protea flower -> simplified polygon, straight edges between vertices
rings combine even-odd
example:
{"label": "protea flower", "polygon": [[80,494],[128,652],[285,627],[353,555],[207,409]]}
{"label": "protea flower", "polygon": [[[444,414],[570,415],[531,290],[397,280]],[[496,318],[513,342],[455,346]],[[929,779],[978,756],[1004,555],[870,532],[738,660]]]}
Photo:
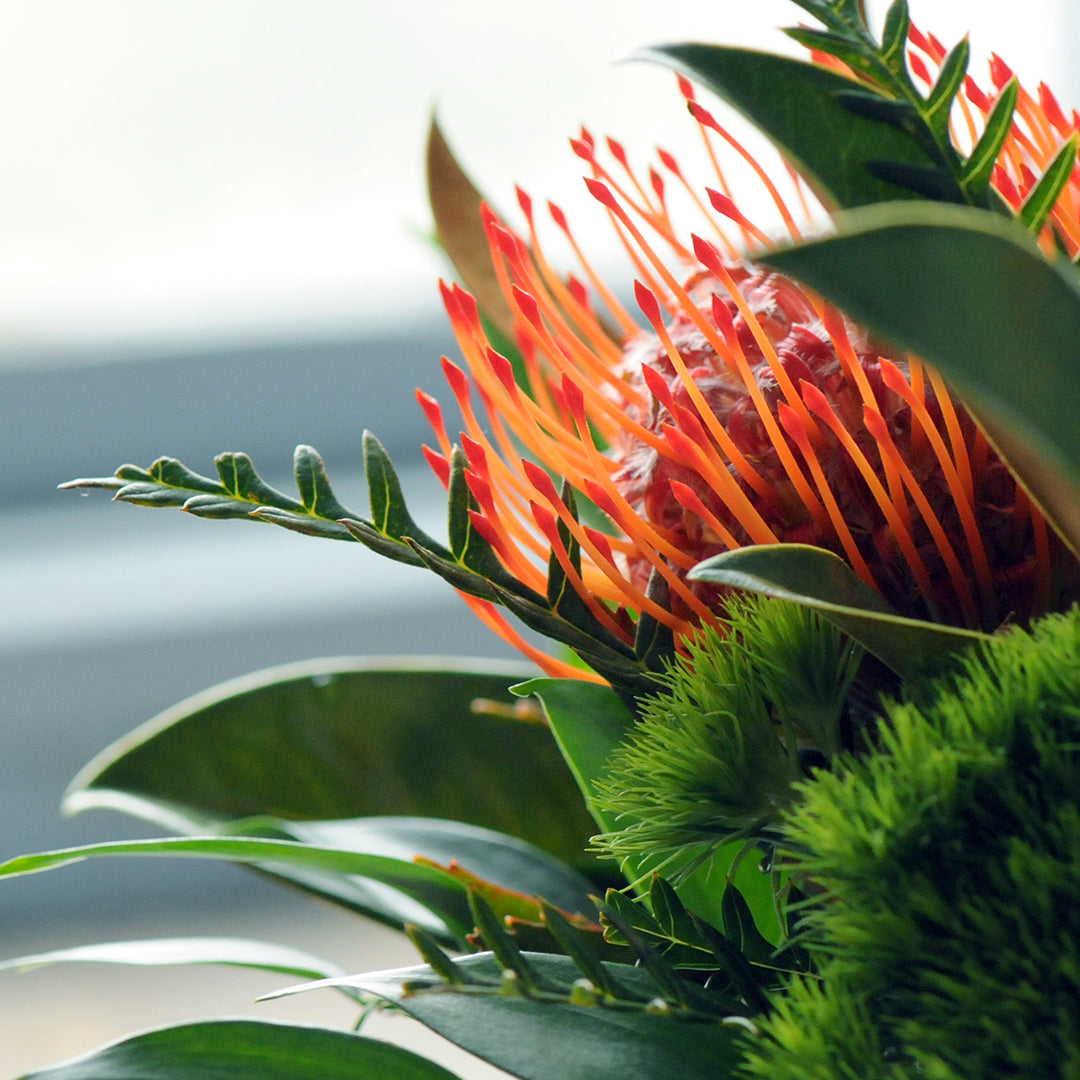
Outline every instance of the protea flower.
{"label": "protea flower", "polygon": [[[585,130],[571,145],[589,167],[588,190],[609,216],[634,267],[634,311],[591,268],[559,207],[548,204],[548,215],[581,260],[580,276],[560,277],[545,256],[536,209],[527,194],[517,191],[525,228],[520,234],[485,208],[484,222],[499,285],[512,314],[519,367],[491,346],[474,299],[459,286],[443,286],[443,296],[466,366],[443,359],[446,378],[461,410],[473,524],[514,578],[544,594],[552,559],[600,625],[629,646],[642,615],[671,630],[677,643],[723,618],[723,598],[713,586],[687,581],[687,571],[706,557],[738,546],[798,541],[833,550],[902,614],[991,631],[1009,619],[1025,622],[1078,596],[1077,564],[974,421],[935,372],[913,357],[893,353],[820,298],[767,268],[770,238],[734,205],[720,162],[720,144],[751,163],[792,239],[807,213],[806,189],[794,178],[796,214],[760,166],[697,100],[690,82],[679,83],[717,171],[699,190],[667,151],[643,179],[633,170],[621,144],[609,139],[603,147]],[[995,167],[994,187],[1017,208],[1077,122],[1069,122],[1044,86],[1037,101],[1021,90],[1014,127]],[[959,101],[973,138],[1011,73],[995,58],[989,96],[969,79]],[[1045,227],[1047,242],[1080,247],[1076,172]],[[419,394],[439,443],[426,456],[446,482],[452,447],[437,401]],[[554,673],[563,667],[527,647],[490,604],[472,599],[482,617]],[[927,72],[945,56],[937,41],[912,32],[912,70]],[[668,202],[672,180],[700,215],[698,231],[682,231]],[[583,501],[601,514],[577,514]]]}

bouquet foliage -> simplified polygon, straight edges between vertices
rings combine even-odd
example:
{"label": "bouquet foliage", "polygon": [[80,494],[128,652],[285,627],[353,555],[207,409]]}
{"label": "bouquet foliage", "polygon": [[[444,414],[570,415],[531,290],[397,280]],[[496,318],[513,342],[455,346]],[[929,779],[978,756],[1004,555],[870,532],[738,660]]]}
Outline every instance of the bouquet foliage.
{"label": "bouquet foliage", "polygon": [[[1080,1077],[1080,394],[1075,352],[1080,335],[1080,117],[1067,117],[1045,85],[1032,96],[995,56],[986,82],[971,74],[966,40],[949,49],[911,24],[905,0],[894,0],[877,35],[857,0],[795,0],[817,24],[789,29],[806,60],[698,43],[649,48],[639,55],[670,67],[715,169],[707,180],[687,175],[669,151],[642,172],[622,144],[583,132],[572,143],[592,194],[627,249],[633,289],[610,287],[580,251],[565,213],[518,192],[518,228],[489,209],[434,129],[428,165],[437,234],[460,279],[442,292],[462,357],[442,360],[454,420],[433,395],[417,394],[434,433],[424,455],[448,492],[448,534],[433,538],[413,521],[395,467],[374,435],[363,436],[371,505],[365,516],[340,505],[315,449],[296,449],[296,495],[271,489],[243,453],[221,454],[212,478],[169,458],[69,485],[113,489],[118,500],[214,518],[243,518],[366,547],[442,579],[531,666],[315,661],[246,677],[178,705],[91,761],[65,795],[68,809],[116,806],[175,835],[21,856],[0,867],[8,877],[104,856],[194,856],[237,861],[407,934],[419,952],[415,967],[360,975],[279,945],[229,939],[101,944],[9,961],[7,967],[90,960],[241,964],[282,972],[292,993],[327,987],[355,1002],[360,1020],[375,1008],[398,1009],[511,1075],[529,1080],[644,1077]],[[42,1080],[383,1077],[442,1080],[446,1068],[362,1033],[245,1020],[204,1022],[145,1032],[34,1075]],[[777,145],[784,167],[765,171],[713,113],[715,95],[744,115]],[[731,163],[750,166],[784,228],[782,241],[741,210],[728,180]],[[568,273],[544,253],[552,228],[580,258]],[[832,216],[828,232],[807,240],[817,206]]]}

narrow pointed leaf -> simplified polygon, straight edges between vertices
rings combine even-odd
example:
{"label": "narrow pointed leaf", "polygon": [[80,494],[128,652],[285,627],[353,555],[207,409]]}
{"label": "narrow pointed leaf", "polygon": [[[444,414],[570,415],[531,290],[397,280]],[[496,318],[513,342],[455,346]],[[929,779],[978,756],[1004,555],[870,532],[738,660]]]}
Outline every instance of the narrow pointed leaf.
{"label": "narrow pointed leaf", "polygon": [[881,60],[893,72],[902,72],[905,62],[904,53],[907,43],[910,18],[907,0],[893,0],[885,16],[881,47]]}
{"label": "narrow pointed leaf", "polygon": [[1019,85],[1014,76],[1001,90],[986,120],[984,129],[970,155],[964,164],[963,182],[977,204],[981,204],[987,193],[995,164],[1011,128],[1019,92]]}
{"label": "narrow pointed leaf", "polygon": [[[744,1025],[703,1018],[680,1020],[677,1015],[654,1015],[640,1006],[661,993],[646,971],[624,965],[605,964],[614,983],[626,992],[626,1006],[637,1001],[639,1008],[569,1004],[571,986],[581,973],[567,957],[526,953],[530,966],[550,984],[564,986],[566,999],[548,998],[534,1000],[475,991],[453,992],[426,966],[336,980],[391,1000],[410,1016],[480,1058],[522,1080],[624,1080],[628,1077],[678,1076],[682,1080],[723,1080],[734,1075],[741,1059]],[[502,972],[487,953],[457,961],[475,980],[497,987]],[[323,981],[291,992],[331,986],[334,981]]]}
{"label": "narrow pointed leaf", "polygon": [[201,938],[167,938],[91,944],[20,957],[0,962],[0,970],[28,970],[60,963],[100,963],[145,966],[190,965],[225,965],[271,971],[303,978],[331,978],[344,973],[336,964],[297,949],[266,942],[242,939],[205,937]]}
{"label": "narrow pointed leaf", "polygon": [[1080,138],[1074,133],[1064,144],[1047,167],[1024,201],[1019,214],[1020,220],[1032,233],[1037,234],[1046,223],[1060,195],[1071,177],[1076,164],[1077,150]]}
{"label": "narrow pointed leaf", "polygon": [[903,677],[924,674],[937,668],[945,657],[961,652],[987,636],[971,631],[897,616],[879,594],[863,582],[843,559],[823,549],[797,544],[749,546],[715,556],[693,567],[689,577],[801,603],[818,611]]}
{"label": "narrow pointed leaf", "polygon": [[[401,484],[389,455],[376,437],[370,431],[365,431],[362,440],[365,472],[368,484],[371,520],[369,524],[378,532],[394,541],[401,542],[407,537],[444,556],[450,555],[448,549],[427,535],[416,523],[407,509]],[[354,519],[358,515],[343,515]]]}
{"label": "narrow pointed leaf", "polygon": [[322,458],[312,446],[298,445],[294,453],[294,476],[304,509],[317,517],[329,519],[339,519],[351,516],[351,512],[338,501],[333,493]]}
{"label": "narrow pointed leaf", "polygon": [[675,44],[644,50],[635,56],[663,63],[696,80],[726,100],[766,134],[805,177],[828,208],[846,208],[915,196],[901,188],[868,172],[864,163],[875,160],[925,167],[934,163],[913,138],[891,126],[854,114],[837,100],[836,93],[860,89],[860,85],[831,71],[791,59],[748,50],[693,44]]}
{"label": "narrow pointed leaf", "polygon": [[892,205],[851,213],[838,235],[770,254],[770,264],[804,281],[897,346],[913,350],[938,367],[989,427],[991,436],[1028,489],[1074,548],[1080,545],[1080,368],[1076,363],[1076,343],[1080,338],[1080,297],[1075,268],[1050,262],[1018,225],[999,216],[963,207]]}
{"label": "narrow pointed leaf", "polygon": [[468,466],[468,459],[460,448],[455,448],[452,455],[448,499],[449,506],[448,525],[450,549],[455,559],[470,571],[487,580],[498,581],[505,584],[516,584],[516,580],[509,574],[488,542],[476,529],[469,512],[477,510],[478,506],[469,489],[465,473]]}
{"label": "narrow pointed leaf", "polygon": [[429,201],[434,215],[438,242],[446,252],[465,286],[473,296],[484,315],[507,340],[514,340],[514,318],[497,279],[481,215],[482,195],[458,163],[434,118],[429,129],[427,149],[427,177]]}
{"label": "narrow pointed leaf", "polygon": [[[287,841],[225,836],[221,837],[188,837],[103,843],[20,856],[0,864],[0,877],[30,874],[67,866],[90,858],[113,857],[196,857],[245,863],[311,887],[337,899],[344,891],[336,880],[324,889],[318,871],[328,871],[345,879],[360,878],[393,889],[412,902],[416,921],[449,942],[462,943],[471,929],[466,888],[450,874],[419,862],[409,862],[378,855]],[[361,900],[355,907],[379,915],[375,906],[364,903],[364,892],[361,888]]]}
{"label": "narrow pointed leaf", "polygon": [[962,84],[967,71],[970,54],[969,40],[965,36],[946,56],[942,64],[937,78],[926,100],[926,110],[929,122],[935,131],[947,136],[950,108]]}
{"label": "narrow pointed leaf", "polygon": [[456,1076],[441,1066],[395,1045],[346,1032],[244,1020],[222,1020],[182,1025],[150,1031],[120,1041],[63,1064],[25,1075],[21,1080],[224,1080],[354,1080],[366,1076],[389,1080],[457,1080]]}

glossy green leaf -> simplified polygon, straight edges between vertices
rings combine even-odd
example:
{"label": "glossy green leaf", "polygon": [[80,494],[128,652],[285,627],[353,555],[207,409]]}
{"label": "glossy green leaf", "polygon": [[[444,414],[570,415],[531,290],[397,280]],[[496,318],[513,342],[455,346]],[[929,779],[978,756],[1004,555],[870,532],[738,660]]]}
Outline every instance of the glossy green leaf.
{"label": "glossy green leaf", "polygon": [[261,941],[233,938],[195,937],[137,940],[84,945],[0,961],[0,970],[28,970],[60,963],[100,963],[143,966],[200,965],[219,965],[249,968],[314,979],[331,978],[345,973],[338,965],[298,949]]}
{"label": "glossy green leaf", "polygon": [[847,208],[915,196],[910,191],[871,174],[864,165],[872,161],[894,162],[912,166],[936,165],[909,133],[852,112],[837,99],[838,92],[860,89],[860,85],[831,71],[792,59],[741,49],[699,44],[675,44],[638,51],[635,58],[659,61],[698,81],[740,111],[775,143],[829,208]]}
{"label": "glossy green leaf", "polygon": [[[573,985],[581,973],[567,957],[526,953],[529,965],[547,986],[564,988],[562,992],[525,997],[469,986],[452,992],[427,966],[311,984],[286,994],[339,984],[354,986],[394,1002],[406,1013],[476,1056],[524,1080],[624,1080],[628,1077],[678,1076],[682,1080],[721,1080],[733,1074],[740,1060],[745,1021],[726,1023],[718,1019],[682,1019],[645,1010],[645,1003],[659,996],[659,987],[644,970],[624,965],[605,964],[612,983],[622,990],[623,1007],[570,1003]],[[463,958],[456,963],[477,982],[499,988],[502,972],[488,954]]]}
{"label": "glossy green leaf", "polygon": [[1037,234],[1046,223],[1059,197],[1072,176],[1076,163],[1079,140],[1075,132],[1062,146],[1048,165],[1025,199],[1019,213],[1020,220],[1033,234]]}
{"label": "glossy green leaf", "polygon": [[112,1044],[81,1057],[25,1076],[21,1080],[225,1080],[349,1080],[371,1077],[381,1080],[456,1080],[455,1075],[439,1065],[402,1048],[351,1033],[282,1024],[242,1020],[225,1020],[189,1024],[149,1031]]}
{"label": "glossy green leaf", "polygon": [[365,852],[410,862],[417,858],[441,867],[453,866],[494,886],[535,898],[542,898],[570,913],[594,914],[595,906],[590,898],[596,886],[568,866],[529,843],[501,833],[458,822],[436,819],[380,816],[354,820],[299,823],[279,822],[279,827],[288,838],[311,844]]}
{"label": "glossy green leaf", "polygon": [[903,677],[924,674],[938,666],[943,658],[960,652],[987,636],[977,632],[901,617],[838,556],[821,548],[798,544],[750,546],[717,555],[693,567],[689,577],[792,601],[814,608]]}
{"label": "glossy green leaf", "polygon": [[608,758],[633,727],[634,717],[617,693],[609,687],[578,680],[539,678],[514,686],[514,692],[522,696],[536,695],[543,707],[558,745],[588,805],[601,828],[609,832],[615,825],[593,802],[593,782],[606,771]]}
{"label": "glossy green leaf", "polygon": [[450,940],[462,943],[472,928],[465,885],[448,872],[423,863],[338,848],[280,840],[227,836],[223,837],[188,837],[101,843],[16,857],[0,864],[0,877],[30,874],[74,864],[85,859],[118,856],[161,857],[196,857],[247,863],[304,883],[304,870],[320,870],[367,879],[386,885],[414,901],[418,908],[416,921],[425,923],[427,929]]}
{"label": "glossy green leaf", "polygon": [[1026,486],[1075,548],[1080,542],[1080,367],[1076,362],[1076,343],[1080,338],[1080,292],[1074,267],[1049,261],[1016,222],[969,208],[896,204],[854,212],[843,221],[839,234],[768,255],[770,264],[801,279],[893,343],[916,352],[938,367],[974,408]]}
{"label": "glossy green leaf", "polygon": [[530,673],[527,667],[515,664],[340,658],[286,665],[227,682],[177,704],[109,747],[82,770],[64,798],[67,813],[101,806],[119,809],[176,831],[205,831],[233,819],[270,815],[292,821],[355,818],[380,814],[458,820],[520,837],[565,861],[579,858],[593,825],[549,730],[542,723],[522,717],[521,704],[506,688]]}

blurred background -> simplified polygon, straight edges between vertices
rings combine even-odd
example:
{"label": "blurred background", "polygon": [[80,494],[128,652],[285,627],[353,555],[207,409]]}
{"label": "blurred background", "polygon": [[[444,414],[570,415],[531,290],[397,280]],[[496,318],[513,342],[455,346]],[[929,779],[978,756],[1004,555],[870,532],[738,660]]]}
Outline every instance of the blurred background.
{"label": "blurred background", "polygon": [[[623,0],[374,4],[368,0],[0,0],[0,857],[150,831],[104,813],[63,821],[56,808],[65,785],[88,758],[145,719],[193,692],[256,668],[324,654],[508,654],[439,583],[348,544],[317,541],[247,523],[212,523],[109,504],[107,496],[56,492],[56,483],[169,454],[206,473],[217,451],[248,450],[267,479],[288,488],[292,445],[305,441],[321,449],[343,503],[367,511],[359,469],[361,430],[372,426],[403,471],[421,520],[439,534],[440,493],[420,467],[424,425],[411,390],[440,391],[439,355],[454,348],[437,306],[436,277],[445,270],[428,242],[421,155],[433,106],[461,159],[497,205],[512,206],[514,182],[560,203],[601,267],[615,256],[603,215],[592,208],[566,140],[585,121],[596,134],[617,134],[639,162],[659,144],[688,158],[697,139],[667,72],[645,64],[615,64],[640,44],[692,38],[786,49],[775,26],[798,19],[794,5],[776,0],[747,5]],[[228,867],[158,862],[81,865],[0,884],[0,956],[88,941],[183,933],[234,933],[298,944],[361,970],[413,961],[397,940]],[[233,973],[93,969],[0,974],[0,1077],[13,1076],[143,1026],[218,1013],[348,1022],[348,1012],[321,998],[255,1008],[250,1001],[284,980]],[[1064,0],[912,3],[914,19],[950,44],[970,29],[977,77],[996,47],[1031,89],[1044,78],[1068,107],[1080,100],[1073,56],[1080,18]]]}

